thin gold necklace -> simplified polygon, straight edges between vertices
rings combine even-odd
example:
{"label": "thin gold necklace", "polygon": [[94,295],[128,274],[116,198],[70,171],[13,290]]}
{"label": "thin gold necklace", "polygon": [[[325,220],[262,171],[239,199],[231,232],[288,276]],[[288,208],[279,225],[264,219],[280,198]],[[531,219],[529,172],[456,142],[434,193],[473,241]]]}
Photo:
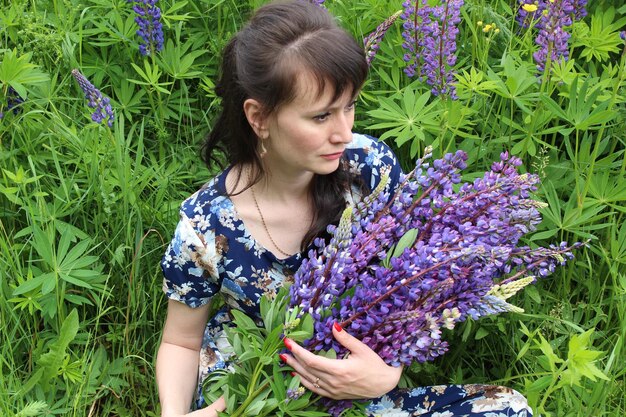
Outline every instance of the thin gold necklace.
{"label": "thin gold necklace", "polygon": [[254,202],[261,219],[262,223],[263,226],[270,240],[275,248],[283,255],[287,257],[293,256],[290,254],[281,249],[276,243],[271,235],[267,226],[265,220],[258,203],[254,190],[254,185],[251,185],[250,188]]}

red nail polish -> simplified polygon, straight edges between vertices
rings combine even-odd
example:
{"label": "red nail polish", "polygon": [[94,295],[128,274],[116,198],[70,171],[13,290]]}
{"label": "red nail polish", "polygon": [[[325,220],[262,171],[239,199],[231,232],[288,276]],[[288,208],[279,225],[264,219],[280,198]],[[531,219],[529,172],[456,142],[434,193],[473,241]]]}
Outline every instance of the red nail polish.
{"label": "red nail polish", "polygon": [[284,362],[286,363],[287,361],[287,356],[284,354],[279,354],[280,359]]}
{"label": "red nail polish", "polygon": [[292,349],[292,343],[291,339],[287,338],[284,338],[283,341],[284,344],[287,349],[291,351]]}
{"label": "red nail polish", "polygon": [[292,371],[291,374],[292,377],[295,377],[297,375],[296,372]]}
{"label": "red nail polish", "polygon": [[336,321],[333,325],[335,329],[337,332],[341,332],[343,329]]}

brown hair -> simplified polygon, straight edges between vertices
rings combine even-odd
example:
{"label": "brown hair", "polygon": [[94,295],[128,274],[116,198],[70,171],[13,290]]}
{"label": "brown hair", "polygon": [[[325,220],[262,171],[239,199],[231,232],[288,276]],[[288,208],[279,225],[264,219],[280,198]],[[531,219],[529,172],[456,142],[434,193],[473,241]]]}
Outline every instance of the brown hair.
{"label": "brown hair", "polygon": [[[244,101],[250,97],[262,103],[266,116],[276,112],[281,106],[293,100],[297,91],[297,74],[304,68],[315,78],[320,96],[330,86],[333,90],[333,101],[349,90],[353,96],[360,89],[367,76],[368,67],[363,49],[347,32],[338,27],[333,17],[323,8],[303,0],[272,2],[259,8],[244,28],[229,41],[223,52],[220,78],[216,86],[216,94],[222,98],[222,111],[202,148],[202,156],[209,169],[222,166],[219,152],[223,152],[229,165],[252,164],[257,174],[248,187],[257,182],[264,174],[258,149],[258,139],[246,118],[243,108]],[[344,164],[340,164],[340,168],[331,174],[314,177],[310,190],[314,205],[315,218],[302,243],[302,250],[331,223],[336,221],[345,205],[343,194],[351,185],[351,178]]]}

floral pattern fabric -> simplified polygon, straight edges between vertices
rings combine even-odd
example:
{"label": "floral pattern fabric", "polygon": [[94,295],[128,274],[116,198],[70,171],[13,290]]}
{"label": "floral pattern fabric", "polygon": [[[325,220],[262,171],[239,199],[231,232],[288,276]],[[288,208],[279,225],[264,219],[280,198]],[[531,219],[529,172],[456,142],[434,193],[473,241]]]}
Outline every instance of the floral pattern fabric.
{"label": "floral pattern fabric", "polygon": [[506,387],[490,385],[468,384],[470,385],[445,385],[404,389],[396,389],[378,399],[373,400],[367,408],[368,416],[377,417],[409,417],[413,416],[436,417],[462,417],[466,416],[477,417],[532,417],[532,412],[525,398],[518,392]]}
{"label": "floral pattern fabric", "polygon": [[[226,304],[208,322],[205,331],[200,356],[198,384],[195,407],[199,408],[205,405],[201,390],[203,381],[213,370],[226,368],[232,352],[222,328],[232,320],[229,311],[235,309],[242,311],[255,320],[260,320],[259,302],[263,295],[274,296],[282,284],[291,281],[308,250],[283,259],[277,257],[253,238],[238,215],[235,206],[225,192],[225,180],[230,168],[227,168],[181,204],[180,219],[161,263],[164,276],[163,289],[167,297],[194,308],[207,304],[218,292]],[[384,144],[368,136],[355,133],[351,142],[347,147],[342,161],[352,173],[360,177],[367,188],[374,189],[379,182],[383,171],[390,168],[390,186],[395,189],[402,171],[393,152]],[[420,397],[417,392],[424,389],[418,388],[407,393],[395,390],[371,404],[372,415],[398,416],[423,414],[406,414],[407,410],[428,409],[430,398],[440,398],[434,395]],[[344,197],[349,204],[361,198],[357,187],[353,187]],[[494,417],[502,415],[525,416],[530,414],[469,414],[465,415]],[[468,394],[459,398],[471,398]]]}

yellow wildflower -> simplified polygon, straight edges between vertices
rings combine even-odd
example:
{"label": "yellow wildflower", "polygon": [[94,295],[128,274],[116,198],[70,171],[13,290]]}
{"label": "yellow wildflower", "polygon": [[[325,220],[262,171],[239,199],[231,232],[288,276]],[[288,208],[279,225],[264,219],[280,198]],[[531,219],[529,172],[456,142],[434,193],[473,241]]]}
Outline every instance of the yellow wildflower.
{"label": "yellow wildflower", "polygon": [[486,33],[490,31],[491,30],[493,26],[490,24],[488,24],[483,27],[482,31]]}
{"label": "yellow wildflower", "polygon": [[524,4],[523,6],[522,4],[522,9],[530,13],[535,12],[538,8],[538,6],[534,4]]}

